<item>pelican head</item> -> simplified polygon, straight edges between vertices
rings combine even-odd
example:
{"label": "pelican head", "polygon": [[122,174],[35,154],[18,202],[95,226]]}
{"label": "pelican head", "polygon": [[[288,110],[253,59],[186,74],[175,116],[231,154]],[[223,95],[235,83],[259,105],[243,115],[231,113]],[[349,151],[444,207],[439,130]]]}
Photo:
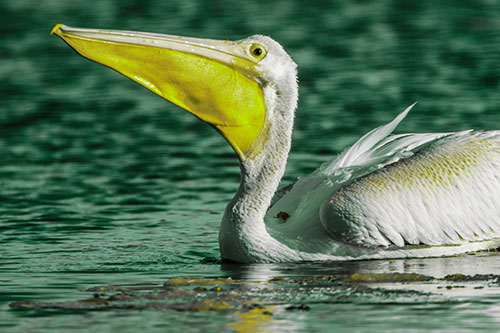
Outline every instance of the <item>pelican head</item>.
{"label": "pelican head", "polygon": [[[290,145],[295,110],[297,105],[298,91],[296,64],[278,43],[266,36],[256,35],[237,42],[173,36],[151,33],[73,28],[58,24],[50,32],[57,35],[84,57],[114,69],[164,98],[186,110],[213,127],[227,140],[239,157],[242,176],[239,189],[226,209],[218,236],[222,258],[243,262],[266,260],[282,260],[282,253],[289,257],[295,254],[270,236],[264,225],[264,215],[284,173]],[[275,249],[278,254],[269,256],[269,248]]]}
{"label": "pelican head", "polygon": [[278,109],[294,113],[297,101],[296,64],[278,43],[266,36],[256,35],[237,42],[175,36],[163,34],[123,31],[74,28],[58,24],[52,28],[51,33],[59,36],[78,53],[89,59],[114,69],[213,126],[229,143],[242,161],[254,158],[262,151],[277,104],[285,102],[286,106]]}

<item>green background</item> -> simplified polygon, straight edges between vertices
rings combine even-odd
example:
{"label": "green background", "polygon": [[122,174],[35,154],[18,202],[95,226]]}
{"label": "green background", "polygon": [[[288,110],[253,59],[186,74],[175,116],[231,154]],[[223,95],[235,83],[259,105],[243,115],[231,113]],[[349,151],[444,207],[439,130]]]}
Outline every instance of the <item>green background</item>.
{"label": "green background", "polygon": [[[230,147],[212,128],[115,72],[80,57],[56,37],[48,35],[52,25],[58,23],[79,27],[136,30],[190,36],[237,40],[257,33],[271,36],[283,45],[299,65],[300,98],[292,147],[284,184],[313,171],[320,163],[330,159],[370,129],[389,121],[414,101],[419,101],[397,132],[431,132],[456,131],[471,128],[486,130],[500,128],[500,1],[377,0],[373,1],[149,1],[145,0],[71,1],[56,0],[42,1],[3,0],[0,4],[0,253],[0,328],[1,332],[113,330],[137,332],[137,328],[193,330],[229,330],[229,314],[165,313],[152,311],[60,313],[9,310],[9,302],[20,300],[56,301],[86,298],[85,288],[97,285],[160,282],[169,277],[198,276],[227,276],[259,280],[275,276],[310,276],[340,272],[422,272],[436,276],[452,273],[500,273],[500,260],[496,254],[444,259],[372,261],[347,264],[221,265],[216,237],[223,210],[237,188],[239,179],[238,163]],[[500,293],[495,292],[490,303],[472,295],[422,306],[417,313],[410,303],[379,307],[379,300],[343,304],[325,301],[317,304],[307,313],[283,315],[293,329],[312,331],[350,327],[365,329],[471,329],[496,327],[494,306]]]}

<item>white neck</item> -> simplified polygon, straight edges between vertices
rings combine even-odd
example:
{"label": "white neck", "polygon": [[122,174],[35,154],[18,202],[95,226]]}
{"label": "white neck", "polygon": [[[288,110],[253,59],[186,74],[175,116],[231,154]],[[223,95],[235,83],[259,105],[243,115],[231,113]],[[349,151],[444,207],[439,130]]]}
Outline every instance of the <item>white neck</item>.
{"label": "white neck", "polygon": [[265,228],[264,217],[274,194],[285,171],[286,163],[291,144],[291,137],[293,126],[294,111],[296,106],[296,91],[289,95],[276,97],[267,104],[274,107],[268,109],[268,126],[267,137],[261,153],[251,159],[247,159],[240,162],[241,176],[240,186],[235,196],[226,208],[219,233],[219,241],[222,258],[240,262],[276,261],[281,253],[295,252],[272,237]]}

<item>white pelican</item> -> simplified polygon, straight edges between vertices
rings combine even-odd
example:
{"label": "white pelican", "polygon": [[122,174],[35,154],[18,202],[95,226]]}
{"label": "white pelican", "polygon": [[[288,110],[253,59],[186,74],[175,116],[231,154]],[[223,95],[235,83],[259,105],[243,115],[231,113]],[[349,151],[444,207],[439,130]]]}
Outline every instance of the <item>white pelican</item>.
{"label": "white pelican", "polygon": [[452,133],[390,134],[409,112],[411,106],[389,123],[370,131],[344,152],[309,175],[280,190],[278,186],[283,175],[290,147],[294,116],[298,97],[296,64],[278,43],[266,36],[256,35],[237,42],[182,37],[151,33],[73,28],[59,24],[51,29],[81,55],[116,70],[213,126],[231,145],[240,160],[241,181],[238,191],[225,210],[219,234],[219,241],[222,258],[240,262],[271,262],[443,256],[500,247],[500,131],[479,132],[467,131]]}

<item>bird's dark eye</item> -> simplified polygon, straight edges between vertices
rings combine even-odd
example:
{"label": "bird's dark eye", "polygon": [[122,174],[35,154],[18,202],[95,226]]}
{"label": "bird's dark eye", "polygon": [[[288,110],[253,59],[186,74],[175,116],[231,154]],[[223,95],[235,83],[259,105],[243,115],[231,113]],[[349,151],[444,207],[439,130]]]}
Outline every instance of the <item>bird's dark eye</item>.
{"label": "bird's dark eye", "polygon": [[267,53],[263,46],[262,46],[258,44],[252,44],[250,48],[250,54],[255,58],[259,60],[265,57],[266,53]]}

